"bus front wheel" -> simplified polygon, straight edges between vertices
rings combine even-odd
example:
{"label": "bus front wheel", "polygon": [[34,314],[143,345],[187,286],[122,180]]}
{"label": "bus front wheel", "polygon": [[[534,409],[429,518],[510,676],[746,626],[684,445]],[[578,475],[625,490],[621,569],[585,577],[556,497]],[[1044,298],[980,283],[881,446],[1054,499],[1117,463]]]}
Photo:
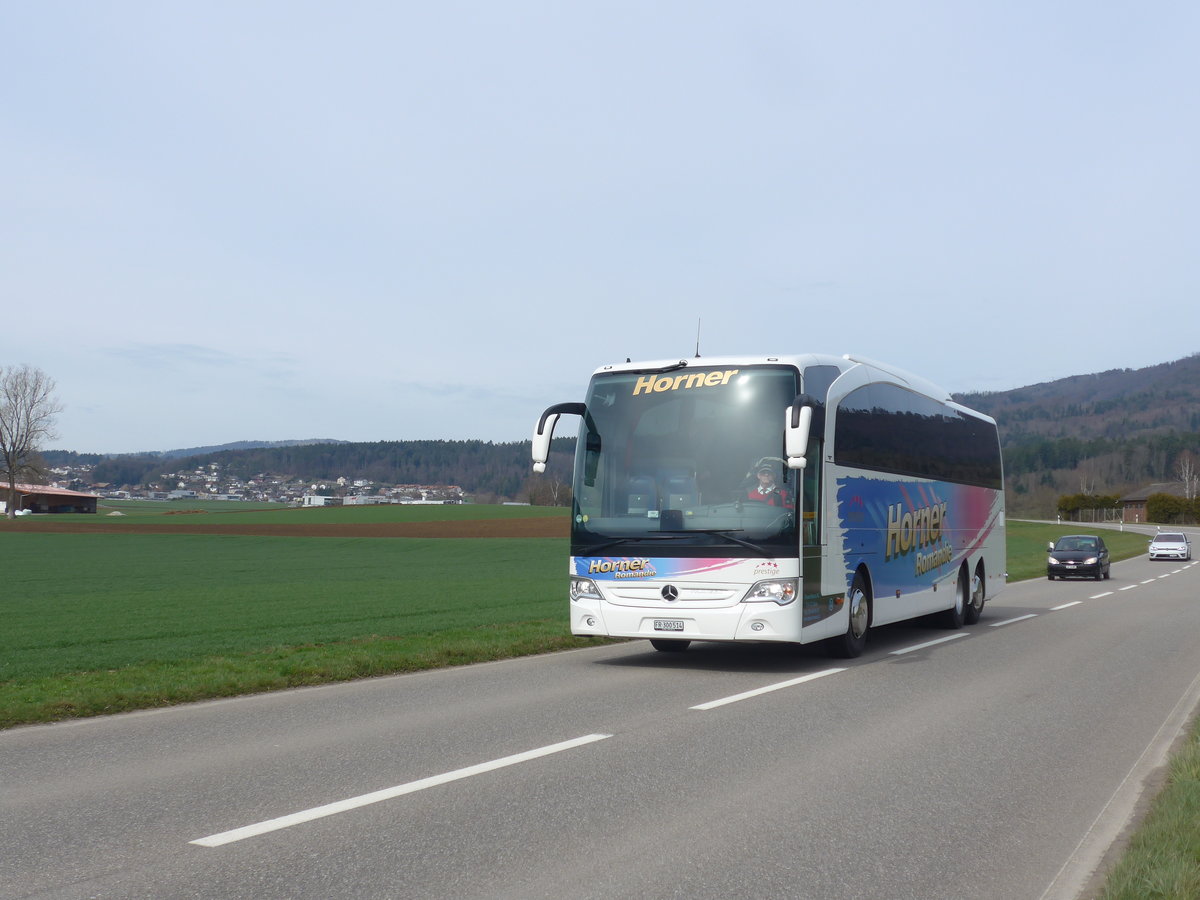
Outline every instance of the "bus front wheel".
{"label": "bus front wheel", "polygon": [[833,656],[841,658],[857,658],[864,650],[871,617],[871,599],[865,576],[860,572],[855,574],[850,590],[845,597],[849,613],[849,621],[846,632],[840,636],[828,639],[826,646],[829,653]]}
{"label": "bus front wheel", "polygon": [[964,565],[959,571],[955,588],[954,603],[952,607],[941,614],[943,627],[957,629],[963,626],[970,601],[968,594],[969,590],[969,580],[966,567]]}

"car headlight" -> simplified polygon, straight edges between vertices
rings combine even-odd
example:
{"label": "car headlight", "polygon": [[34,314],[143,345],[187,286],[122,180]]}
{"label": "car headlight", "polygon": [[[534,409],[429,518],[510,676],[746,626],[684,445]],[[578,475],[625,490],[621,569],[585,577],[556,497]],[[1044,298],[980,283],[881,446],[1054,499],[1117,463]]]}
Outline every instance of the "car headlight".
{"label": "car headlight", "polygon": [[1052,565],[1059,565],[1059,560],[1054,557],[1048,557],[1048,563]]}
{"label": "car headlight", "polygon": [[570,580],[569,593],[571,601],[577,601],[581,599],[602,599],[597,586],[593,580],[585,577],[572,577]]}
{"label": "car headlight", "polygon": [[781,606],[786,605],[794,601],[797,595],[797,579],[777,579],[758,582],[754,584],[745,597],[743,602],[774,602]]}
{"label": "car headlight", "polygon": [[1092,565],[1097,563],[1098,559],[1097,557],[1092,557],[1084,560],[1084,565]]}

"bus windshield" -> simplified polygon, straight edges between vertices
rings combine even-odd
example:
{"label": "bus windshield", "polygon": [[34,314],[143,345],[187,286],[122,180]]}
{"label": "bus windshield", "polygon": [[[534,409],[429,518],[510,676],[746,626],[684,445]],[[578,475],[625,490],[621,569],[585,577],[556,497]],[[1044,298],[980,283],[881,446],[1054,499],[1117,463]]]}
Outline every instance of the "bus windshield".
{"label": "bus windshield", "polygon": [[572,554],[597,556],[612,546],[618,553],[651,551],[659,541],[670,555],[710,554],[719,547],[722,556],[796,555],[798,472],[786,468],[782,443],[784,415],[798,393],[797,371],[785,366],[717,366],[681,365],[664,369],[594,375],[590,385],[580,431],[573,486]]}

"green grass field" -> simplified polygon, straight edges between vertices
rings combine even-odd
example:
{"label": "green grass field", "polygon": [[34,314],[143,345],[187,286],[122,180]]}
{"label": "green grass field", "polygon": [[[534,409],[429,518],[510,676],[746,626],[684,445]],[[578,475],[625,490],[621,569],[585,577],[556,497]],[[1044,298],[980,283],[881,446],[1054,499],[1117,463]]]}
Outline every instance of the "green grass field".
{"label": "green grass field", "polygon": [[[0,608],[0,727],[394,672],[589,645],[569,635],[561,607],[568,548],[566,539],[460,539],[271,537],[171,534],[170,525],[199,515],[167,515],[161,504],[127,514],[131,521],[157,520],[164,533],[94,534],[21,532],[23,521],[0,526],[0,549],[6,560],[6,582]],[[232,503],[204,514],[205,521],[275,521],[269,517],[303,517],[303,522],[462,521],[470,519],[566,516],[562,509],[438,506],[249,510]]]}
{"label": "green grass field", "polygon": [[[484,540],[469,543],[430,539],[387,540],[168,535],[17,534],[4,537],[6,564],[11,567],[3,602],[6,627],[0,635],[0,682],[174,659],[302,644],[339,642],[376,634],[394,637],[468,627],[483,622],[498,625],[553,617],[558,610],[566,554],[565,541]],[[53,560],[53,577],[47,578],[46,562]]]}

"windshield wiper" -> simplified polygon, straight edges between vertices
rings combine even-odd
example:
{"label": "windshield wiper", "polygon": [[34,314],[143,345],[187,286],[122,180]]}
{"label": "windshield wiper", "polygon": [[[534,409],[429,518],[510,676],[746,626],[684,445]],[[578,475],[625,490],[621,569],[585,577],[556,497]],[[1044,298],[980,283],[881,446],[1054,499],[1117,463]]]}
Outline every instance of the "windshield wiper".
{"label": "windshield wiper", "polygon": [[661,374],[677,370],[682,368],[686,368],[689,364],[687,360],[679,360],[678,362],[669,364],[661,367],[649,368],[643,368],[632,370],[627,370],[627,374]]}

